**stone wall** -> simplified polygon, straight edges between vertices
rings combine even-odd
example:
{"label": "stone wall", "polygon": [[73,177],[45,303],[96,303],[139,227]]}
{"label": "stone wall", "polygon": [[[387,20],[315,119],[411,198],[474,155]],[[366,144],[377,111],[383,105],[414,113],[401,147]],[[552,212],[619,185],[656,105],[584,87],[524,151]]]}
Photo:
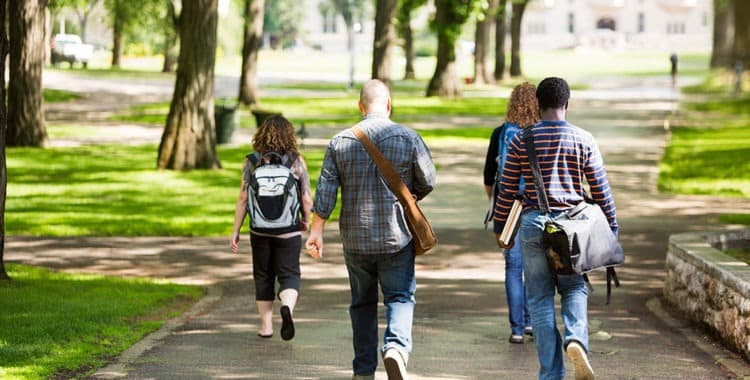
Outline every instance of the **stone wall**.
{"label": "stone wall", "polygon": [[730,346],[740,352],[746,359],[750,359],[750,266],[725,254],[719,250],[750,245],[750,229],[729,232],[705,233],[687,233],[670,236],[669,247],[666,260],[666,275],[664,291],[665,298],[688,318],[710,328]]}

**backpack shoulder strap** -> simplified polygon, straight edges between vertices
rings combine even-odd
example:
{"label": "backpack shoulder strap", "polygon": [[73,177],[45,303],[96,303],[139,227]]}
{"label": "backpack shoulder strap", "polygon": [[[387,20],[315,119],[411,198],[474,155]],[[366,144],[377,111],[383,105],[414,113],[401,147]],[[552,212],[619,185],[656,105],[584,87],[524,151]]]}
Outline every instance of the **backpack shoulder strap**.
{"label": "backpack shoulder strap", "polygon": [[261,157],[259,152],[253,152],[253,153],[246,155],[246,157],[254,167],[257,167],[262,162]]}
{"label": "backpack shoulder strap", "polygon": [[282,158],[282,164],[290,169],[292,168],[298,157],[297,153],[291,152],[290,153],[284,154]]}

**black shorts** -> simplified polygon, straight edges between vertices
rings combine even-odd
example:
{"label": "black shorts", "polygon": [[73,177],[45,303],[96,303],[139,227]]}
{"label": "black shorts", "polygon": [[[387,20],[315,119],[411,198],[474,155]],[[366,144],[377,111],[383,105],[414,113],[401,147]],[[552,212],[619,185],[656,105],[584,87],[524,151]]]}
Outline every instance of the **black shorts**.
{"label": "black shorts", "polygon": [[294,289],[299,291],[300,283],[300,265],[301,235],[288,238],[281,238],[262,236],[251,234],[250,238],[253,258],[253,271],[256,293],[256,301],[274,301],[276,296],[275,282],[278,278],[280,292],[286,289]]}

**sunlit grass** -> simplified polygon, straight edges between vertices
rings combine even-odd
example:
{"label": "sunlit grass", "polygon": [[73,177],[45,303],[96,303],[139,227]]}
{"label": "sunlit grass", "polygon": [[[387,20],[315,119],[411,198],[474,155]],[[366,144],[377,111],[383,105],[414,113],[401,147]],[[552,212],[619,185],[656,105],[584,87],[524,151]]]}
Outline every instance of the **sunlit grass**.
{"label": "sunlit grass", "polygon": [[735,224],[750,225],[750,215],[746,214],[729,214],[725,215],[721,215],[719,220],[723,223],[731,224]]}
{"label": "sunlit grass", "polygon": [[710,99],[684,105],[688,113],[684,122],[689,126],[675,128],[660,165],[659,190],[687,194],[707,194],[750,198],[750,131],[747,127],[750,123],[750,97],[735,99],[716,96]]}
{"label": "sunlit grass", "polygon": [[[24,148],[8,148],[8,187],[6,209],[6,231],[8,235],[41,236],[228,236],[231,232],[236,198],[240,188],[241,168],[245,155],[251,151],[250,146],[231,147],[219,146],[219,156],[224,169],[184,171],[156,170],[157,147],[153,145],[136,146],[113,144],[40,149]],[[425,129],[419,131],[428,143],[437,139],[457,144],[467,140],[486,141],[492,131],[492,127],[458,127],[445,129]],[[316,186],[324,153],[322,149],[305,148],[302,153],[307,162],[312,188]],[[81,128],[79,132],[75,126],[63,126],[60,134],[90,134],[103,133],[100,128]],[[338,219],[338,208],[331,217]],[[56,126],[50,134],[58,134]]]}
{"label": "sunlit grass", "polygon": [[[339,127],[352,125],[360,120],[361,116],[357,109],[357,95],[333,95],[301,98],[292,96],[276,97],[266,97],[262,99],[262,109],[281,113],[295,124],[304,123],[309,126]],[[454,117],[497,117],[504,114],[508,99],[485,97],[469,97],[454,99],[434,97],[426,98],[422,96],[400,96],[397,92],[393,100],[393,119],[403,123],[439,120],[447,116]],[[136,106],[112,118],[116,120],[158,125],[164,125],[170,104],[163,102]],[[240,109],[240,127],[255,127],[256,121],[248,109]]]}
{"label": "sunlit grass", "polygon": [[73,100],[80,98],[80,95],[67,91],[62,90],[50,89],[43,89],[43,101],[47,103],[62,102]]}
{"label": "sunlit grass", "polygon": [[[8,160],[8,186],[6,210],[6,233],[10,235],[55,236],[226,236],[231,233],[235,203],[240,187],[242,161],[251,147],[218,148],[223,170],[156,171],[157,146],[153,145],[136,146],[116,145],[98,145],[67,148],[32,149],[26,148],[9,148],[7,152]],[[323,152],[319,150],[304,151],[313,187],[318,179]]]}
{"label": "sunlit grass", "polygon": [[1,374],[3,379],[34,379],[83,377],[115,356],[149,333],[159,328],[165,321],[178,315],[195,302],[204,292],[199,288],[172,284],[143,279],[127,279],[90,275],[56,273],[47,270],[25,266],[9,264],[7,268],[12,281],[0,283],[0,351]]}

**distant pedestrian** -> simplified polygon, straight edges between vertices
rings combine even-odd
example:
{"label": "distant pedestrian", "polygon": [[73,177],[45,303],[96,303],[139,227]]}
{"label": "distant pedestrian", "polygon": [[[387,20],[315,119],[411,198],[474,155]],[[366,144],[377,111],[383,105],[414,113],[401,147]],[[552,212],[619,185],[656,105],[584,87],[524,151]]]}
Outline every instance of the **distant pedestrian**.
{"label": "distant pedestrian", "polygon": [[[375,163],[352,131],[348,129],[333,137],[326,151],[316,191],[310,235],[306,244],[309,254],[316,259],[323,257],[323,229],[337,202],[337,192],[341,189],[341,214],[339,222],[351,290],[350,316],[352,325],[354,353],[353,365],[354,379],[373,379],[380,350],[389,380],[406,378],[406,367],[412,347],[412,327],[416,284],[414,268],[414,250],[402,207],[383,179]],[[364,118],[357,125],[383,154],[416,198],[421,200],[433,190],[436,172],[429,150],[416,132],[390,120],[391,100],[388,88],[380,80],[370,80],[364,84],[360,94],[359,109]],[[386,325],[383,347],[378,351],[378,284],[383,294],[383,302],[386,308]]]}
{"label": "distant pedestrian", "polygon": [[[240,231],[246,215],[250,215],[250,239],[252,252],[256,302],[261,321],[258,337],[269,338],[273,336],[273,306],[277,293],[281,304],[280,312],[282,319],[281,338],[288,341],[295,336],[293,313],[298,298],[300,282],[300,269],[301,235],[307,228],[312,202],[309,179],[305,162],[300,155],[292,124],[282,116],[274,115],[264,121],[253,138],[253,153],[248,156],[244,163],[242,182],[236,205],[231,247],[233,254],[239,251]],[[279,283],[279,292],[274,291],[276,279]],[[286,186],[273,186],[281,183]]]}
{"label": "distant pedestrian", "polygon": [[671,79],[672,87],[675,88],[677,84],[678,64],[678,56],[676,52],[674,52],[670,55],[671,71]]}
{"label": "distant pedestrian", "polygon": [[[570,92],[568,84],[562,78],[545,78],[537,87],[536,96],[539,103],[541,121],[530,129],[534,146],[527,146],[521,134],[517,134],[510,142],[506,164],[502,172],[502,185],[496,204],[495,232],[499,234],[505,222],[505,217],[518,191],[521,179],[525,179],[524,199],[525,209],[521,217],[520,237],[522,246],[528,301],[538,358],[540,365],[539,380],[558,380],[564,378],[563,349],[572,362],[577,380],[595,379],[587,354],[589,350],[587,307],[588,290],[582,274],[557,274],[549,269],[546,254],[547,249],[542,240],[545,222],[572,208],[584,200],[584,177],[590,188],[593,199],[603,210],[616,236],[618,231],[615,206],[601,154],[591,134],[567,122],[566,117]],[[540,211],[527,149],[535,149],[551,213],[547,215]],[[564,329],[562,337],[556,325],[555,308],[555,289],[561,296],[561,312]],[[504,245],[497,239],[501,248],[509,249],[514,244]]]}
{"label": "distant pedestrian", "polygon": [[[495,200],[502,184],[500,180],[502,172],[507,156],[508,146],[512,137],[516,135],[523,128],[536,124],[539,120],[539,109],[535,93],[537,87],[527,82],[516,86],[511,93],[507,109],[505,122],[494,130],[490,138],[484,169],[484,183],[486,192],[491,201],[490,212],[488,216],[490,222],[494,217],[493,213]],[[505,287],[508,306],[511,331],[509,342],[516,344],[524,344],[524,334],[533,335],[526,299],[526,291],[523,279],[523,259],[520,242],[516,233],[514,247],[504,250],[505,264]],[[516,196],[519,200],[523,195],[524,184],[521,178],[521,184]]]}

